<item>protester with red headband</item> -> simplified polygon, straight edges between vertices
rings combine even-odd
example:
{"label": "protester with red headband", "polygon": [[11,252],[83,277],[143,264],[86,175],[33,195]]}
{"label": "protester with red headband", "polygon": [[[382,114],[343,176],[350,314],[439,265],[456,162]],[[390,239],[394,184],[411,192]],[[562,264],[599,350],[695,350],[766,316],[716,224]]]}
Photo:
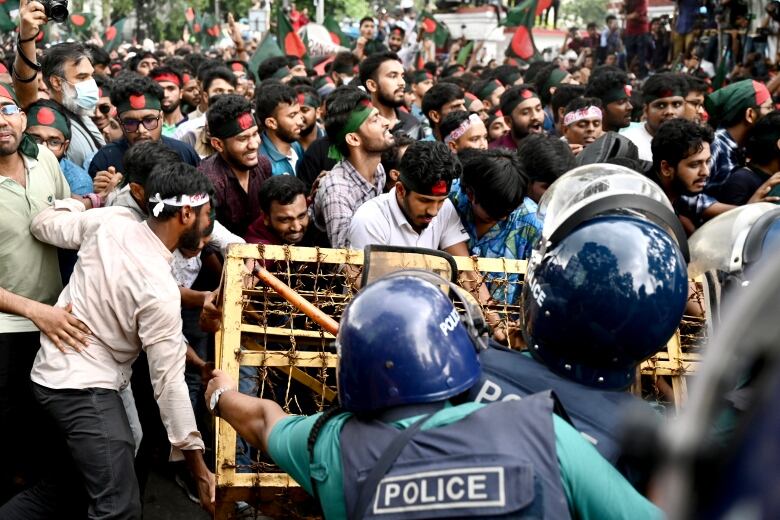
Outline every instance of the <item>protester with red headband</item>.
{"label": "protester with red headband", "polygon": [[183,79],[181,74],[171,67],[163,66],[152,70],[149,76],[162,87],[164,94],[161,107],[163,113],[162,130],[162,135],[168,137],[173,137],[179,123],[186,119],[180,108],[182,92]]}
{"label": "protester with red headband", "polygon": [[491,143],[490,148],[503,148],[515,150],[520,142],[530,134],[539,133],[544,133],[543,126],[545,114],[543,110],[541,101],[534,88],[522,85],[510,87],[501,97],[501,109],[505,120],[511,131],[501,138]]}

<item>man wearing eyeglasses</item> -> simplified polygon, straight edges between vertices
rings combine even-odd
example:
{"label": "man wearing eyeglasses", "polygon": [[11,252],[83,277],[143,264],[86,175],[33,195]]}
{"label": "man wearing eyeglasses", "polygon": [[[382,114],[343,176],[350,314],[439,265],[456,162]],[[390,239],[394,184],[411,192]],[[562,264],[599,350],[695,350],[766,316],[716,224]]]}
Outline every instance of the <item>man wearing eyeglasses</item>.
{"label": "man wearing eyeglasses", "polygon": [[127,73],[116,80],[111,91],[111,102],[116,107],[124,138],[105,146],[95,155],[89,167],[88,173],[92,178],[112,167],[118,172],[124,172],[124,154],[131,147],[141,142],[160,141],[178,153],[184,163],[195,166],[201,161],[192,146],[178,140],[162,136],[162,121],[163,117],[162,104],[164,93],[162,88],[148,77]]}
{"label": "man wearing eyeglasses", "polygon": [[35,240],[28,230],[36,214],[55,200],[70,197],[71,191],[54,155],[45,147],[38,147],[31,137],[25,135],[26,117],[19,107],[15,94],[10,85],[0,83],[0,227],[0,424],[15,426],[0,428],[0,455],[3,461],[0,465],[0,504],[11,497],[20,479],[32,483],[46,467],[46,432],[41,411],[37,408],[30,387],[29,374],[40,343],[41,332],[48,337],[57,348],[84,346],[89,329],[72,315],[69,308],[53,307],[62,288],[56,248]]}
{"label": "man wearing eyeglasses", "polygon": [[27,125],[26,132],[38,145],[47,147],[58,160],[62,171],[70,187],[72,193],[79,195],[86,195],[93,192],[93,182],[85,169],[75,164],[66,157],[66,153],[70,144],[71,135],[71,124],[68,118],[59,108],[57,104],[49,100],[40,100],[27,108]]}

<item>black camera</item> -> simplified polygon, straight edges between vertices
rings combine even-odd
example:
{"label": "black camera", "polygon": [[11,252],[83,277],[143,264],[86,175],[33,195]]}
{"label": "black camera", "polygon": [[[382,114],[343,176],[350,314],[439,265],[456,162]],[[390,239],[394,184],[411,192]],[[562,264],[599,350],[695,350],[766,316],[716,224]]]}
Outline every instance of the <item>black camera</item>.
{"label": "black camera", "polygon": [[44,10],[46,17],[58,23],[62,23],[66,21],[69,15],[68,6],[68,0],[40,0],[44,7]]}

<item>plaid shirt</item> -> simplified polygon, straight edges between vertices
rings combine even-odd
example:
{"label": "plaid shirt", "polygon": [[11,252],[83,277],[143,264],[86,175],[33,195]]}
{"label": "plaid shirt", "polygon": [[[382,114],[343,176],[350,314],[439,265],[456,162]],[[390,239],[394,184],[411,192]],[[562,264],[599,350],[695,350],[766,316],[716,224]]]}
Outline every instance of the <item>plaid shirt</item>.
{"label": "plaid shirt", "polygon": [[724,127],[716,131],[714,139],[711,145],[711,161],[710,176],[707,182],[706,192],[714,195],[719,187],[723,185],[728,179],[732,171],[742,165],[742,157],[738,145]]}
{"label": "plaid shirt", "polygon": [[[529,205],[522,204],[505,219],[498,222],[481,237],[477,237],[477,233],[470,201],[459,183],[450,191],[450,197],[460,217],[462,223],[469,236],[468,246],[470,253],[479,257],[515,259],[520,260],[529,258],[534,246],[541,235],[542,224],[537,217],[535,211],[529,211]],[[507,275],[508,284],[499,283],[491,284],[490,291],[493,298],[498,301],[510,304],[518,303],[520,293],[519,275]],[[490,280],[492,275],[488,272],[486,279]]]}
{"label": "plaid shirt", "polygon": [[332,248],[348,248],[348,243],[350,222],[355,211],[365,202],[383,193],[386,177],[384,169],[380,163],[374,174],[374,184],[369,183],[354,167],[348,160],[345,159],[335,165],[331,171],[321,180],[315,196],[315,223],[321,229],[326,231]]}

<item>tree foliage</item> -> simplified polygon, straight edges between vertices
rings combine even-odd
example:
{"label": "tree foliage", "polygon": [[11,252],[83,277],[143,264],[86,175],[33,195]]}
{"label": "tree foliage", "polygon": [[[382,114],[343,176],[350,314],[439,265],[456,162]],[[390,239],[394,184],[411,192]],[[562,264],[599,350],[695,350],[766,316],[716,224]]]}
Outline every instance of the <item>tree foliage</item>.
{"label": "tree foliage", "polygon": [[607,14],[607,3],[603,0],[562,0],[561,13],[563,18],[574,23],[582,25],[592,22],[602,25]]}

